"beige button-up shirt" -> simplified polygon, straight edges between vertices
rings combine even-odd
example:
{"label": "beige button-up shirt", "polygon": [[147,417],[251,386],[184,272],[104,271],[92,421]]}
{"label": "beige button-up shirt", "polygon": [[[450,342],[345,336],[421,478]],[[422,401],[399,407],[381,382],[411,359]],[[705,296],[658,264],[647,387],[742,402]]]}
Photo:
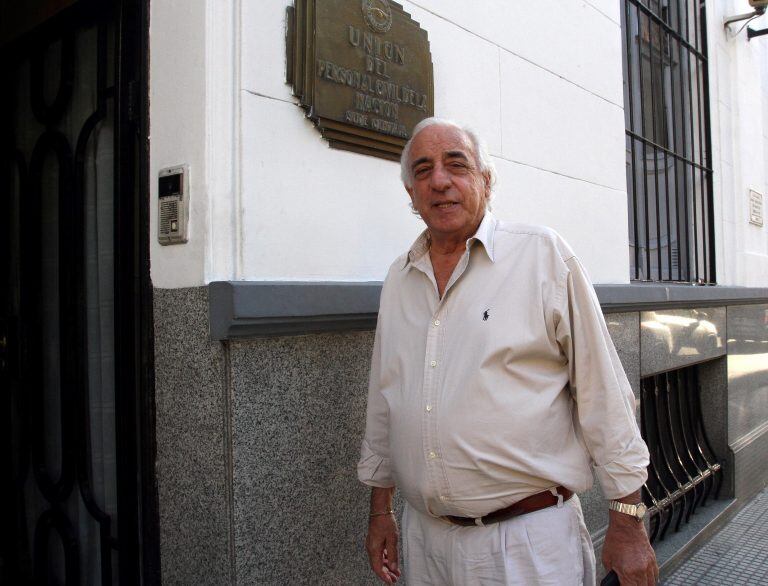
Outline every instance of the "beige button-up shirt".
{"label": "beige button-up shirt", "polygon": [[634,396],[606,328],[601,308],[585,271],[566,243],[552,229],[500,222],[487,212],[440,297],[431,265],[426,232],[390,268],[383,287],[371,366],[366,429],[357,471],[361,482],[380,487],[397,486],[411,505],[428,514],[478,517],[509,505],[525,497],[559,484],[579,493],[591,488],[594,468],[606,498],[618,498],[637,490],[647,478],[648,452],[636,425]]}

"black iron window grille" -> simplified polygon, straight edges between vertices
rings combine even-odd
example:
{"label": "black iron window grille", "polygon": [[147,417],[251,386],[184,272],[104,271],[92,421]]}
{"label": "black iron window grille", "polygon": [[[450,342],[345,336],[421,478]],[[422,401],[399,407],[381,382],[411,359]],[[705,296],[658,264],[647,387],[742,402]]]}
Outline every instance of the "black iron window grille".
{"label": "black iron window grille", "polygon": [[717,457],[712,449],[704,428],[700,400],[700,388],[696,365],[648,377],[641,380],[641,430],[650,452],[649,476],[643,491],[643,499],[649,510],[652,542],[663,539],[674,520],[674,530],[678,532],[683,522],[687,523],[698,507],[706,505],[708,499],[716,498],[722,484],[723,472]]}
{"label": "black iron window grille", "polygon": [[714,283],[715,279],[711,158],[705,3],[698,0],[623,0],[622,16],[626,147],[629,223],[629,245],[631,278],[636,280]]}

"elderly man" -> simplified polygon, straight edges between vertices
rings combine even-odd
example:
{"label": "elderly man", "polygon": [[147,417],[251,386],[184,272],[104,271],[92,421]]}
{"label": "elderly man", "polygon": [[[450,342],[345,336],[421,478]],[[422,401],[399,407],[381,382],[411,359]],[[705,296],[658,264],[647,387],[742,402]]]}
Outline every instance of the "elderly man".
{"label": "elderly man", "polygon": [[590,489],[594,469],[608,503],[610,520],[603,550],[603,565],[616,571],[622,584],[654,584],[659,572],[641,519],[643,511],[639,490],[645,480],[649,456],[634,418],[634,397],[609,336],[598,301],[582,266],[566,243],[550,228],[500,222],[488,210],[495,171],[484,147],[473,133],[449,121],[431,118],[418,124],[401,157],[402,178],[414,208],[427,227],[410,249],[391,266],[383,287],[371,368],[366,429],[358,471],[359,480],[372,487],[367,547],[372,569],[384,582],[394,583],[401,574],[398,559],[398,529],[391,505],[396,486],[406,501],[402,522],[404,567],[407,585],[536,584],[579,584],[595,582],[594,554],[576,493]]}

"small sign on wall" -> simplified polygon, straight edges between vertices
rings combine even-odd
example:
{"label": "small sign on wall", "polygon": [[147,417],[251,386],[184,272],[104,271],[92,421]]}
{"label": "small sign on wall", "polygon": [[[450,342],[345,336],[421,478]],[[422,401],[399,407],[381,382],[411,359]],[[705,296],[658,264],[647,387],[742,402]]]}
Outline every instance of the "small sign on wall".
{"label": "small sign on wall", "polygon": [[423,119],[434,114],[434,91],[432,62],[427,32],[398,3],[391,0],[294,0],[294,5],[287,8],[287,80],[299,102],[331,147],[397,160],[414,126]]}
{"label": "small sign on wall", "polygon": [[762,227],[763,225],[763,195],[753,190],[749,190],[749,222],[754,225]]}

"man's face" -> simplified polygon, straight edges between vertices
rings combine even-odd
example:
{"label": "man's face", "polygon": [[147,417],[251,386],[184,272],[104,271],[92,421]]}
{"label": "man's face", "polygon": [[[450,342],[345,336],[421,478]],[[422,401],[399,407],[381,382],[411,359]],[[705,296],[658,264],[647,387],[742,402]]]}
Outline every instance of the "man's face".
{"label": "man's face", "polygon": [[435,125],[422,130],[413,141],[409,158],[409,164],[413,179],[412,187],[407,189],[415,209],[427,225],[433,237],[466,238],[472,235],[484,215],[487,198],[490,194],[490,181],[488,176],[481,173],[472,151],[472,144],[462,131],[454,127]]}

